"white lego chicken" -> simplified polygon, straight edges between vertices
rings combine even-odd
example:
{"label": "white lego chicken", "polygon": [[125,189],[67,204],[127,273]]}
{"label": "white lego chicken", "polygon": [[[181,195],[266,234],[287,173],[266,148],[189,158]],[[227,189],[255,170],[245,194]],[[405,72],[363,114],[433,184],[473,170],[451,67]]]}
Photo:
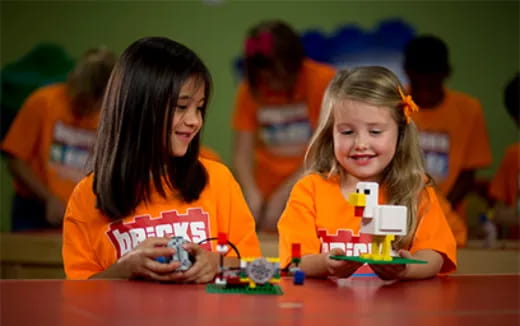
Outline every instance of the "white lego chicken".
{"label": "white lego chicken", "polygon": [[394,239],[395,235],[405,235],[407,231],[407,206],[385,205],[378,205],[379,187],[378,183],[372,182],[358,182],[356,186],[356,193],[349,194],[349,203],[355,207],[355,216],[362,218],[360,233],[372,234],[372,246],[369,254],[362,255],[362,257],[377,260],[392,260],[390,255],[391,243]]}

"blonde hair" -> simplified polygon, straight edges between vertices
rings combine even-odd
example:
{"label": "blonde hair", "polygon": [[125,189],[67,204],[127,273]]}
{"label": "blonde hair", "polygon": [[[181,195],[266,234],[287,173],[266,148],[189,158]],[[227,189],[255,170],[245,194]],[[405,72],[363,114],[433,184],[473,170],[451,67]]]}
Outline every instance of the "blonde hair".
{"label": "blonde hair", "polygon": [[385,186],[388,204],[408,206],[408,233],[403,237],[398,238],[394,244],[395,248],[409,248],[418,224],[418,207],[424,188],[430,179],[425,172],[422,153],[419,144],[417,130],[413,121],[408,124],[403,111],[403,103],[398,90],[401,85],[397,77],[389,70],[383,67],[373,66],[366,66],[353,69],[339,71],[329,85],[324,96],[320,118],[317,129],[312,138],[305,157],[305,167],[307,173],[317,173],[326,177],[339,176],[342,181],[346,175],[346,173],[334,156],[333,128],[334,118],[333,109],[338,103],[348,99],[362,102],[372,105],[386,107],[391,111],[391,115],[398,127],[398,137],[396,150],[393,159],[383,172],[381,184]]}
{"label": "blonde hair", "polygon": [[88,49],[82,56],[76,65],[73,71],[70,72],[67,82],[68,92],[69,96],[76,105],[80,105],[85,102],[93,102],[100,101],[103,97],[106,86],[112,70],[115,64],[117,57],[113,52],[103,47]]}

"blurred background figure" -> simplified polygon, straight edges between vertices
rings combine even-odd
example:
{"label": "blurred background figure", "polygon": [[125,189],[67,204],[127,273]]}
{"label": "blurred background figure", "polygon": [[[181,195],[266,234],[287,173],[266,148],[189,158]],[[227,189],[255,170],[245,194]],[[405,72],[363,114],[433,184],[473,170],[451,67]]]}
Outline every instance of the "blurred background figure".
{"label": "blurred background figure", "polygon": [[[498,228],[498,237],[505,239],[519,239],[520,210],[520,195],[519,191],[520,181],[520,142],[519,141],[510,145],[506,150],[499,167],[490,185],[489,192],[494,208],[490,217]],[[507,84],[504,94],[504,103],[508,113],[518,127],[520,122],[520,118],[519,91],[520,87],[519,80],[520,75],[518,72],[515,77]]]}
{"label": "blurred background figure", "polygon": [[38,88],[51,84],[65,81],[69,72],[75,67],[75,59],[69,55],[61,45],[50,42],[41,42],[33,47],[30,51],[18,59],[9,63],[4,67],[1,68],[2,77],[0,81],[1,89],[1,94],[0,101],[2,118],[0,122],[1,131],[1,139],[3,139],[8,130],[10,125],[16,116],[26,98]]}
{"label": "blurred background figure", "polygon": [[465,215],[464,198],[472,191],[475,184],[475,174],[478,169],[491,165],[491,154],[488,135],[483,112],[480,102],[475,98],[466,94],[446,88],[444,84],[450,75],[451,71],[447,46],[442,40],[434,36],[418,36],[406,45],[404,67],[410,83],[410,94],[422,110],[413,114],[413,118],[420,132],[420,141],[424,152],[427,171],[433,178],[436,183],[441,194],[445,196],[454,210],[452,211],[446,203],[441,203],[456,239],[459,247],[465,246],[467,239],[467,219]]}
{"label": "blurred background figure", "polygon": [[58,83],[38,89],[27,98],[8,131],[1,145],[1,149],[7,156],[8,166],[15,183],[15,193],[12,206],[11,226],[13,231],[18,231],[47,228],[60,225],[64,211],[64,206],[77,181],[84,177],[86,170],[86,165],[95,137],[95,131],[98,124],[101,102],[108,79],[116,59],[114,53],[103,48],[87,50],[68,77],[66,83]]}
{"label": "blurred background figure", "polygon": [[305,151],[309,140],[317,124],[322,99],[325,89],[335,73],[332,67],[307,59],[299,35],[284,22],[274,20],[263,22],[251,28],[245,40],[245,79],[238,87],[233,117],[234,143],[232,162],[235,174],[242,187],[244,194],[252,212],[256,219],[258,230],[271,231],[276,230],[276,224],[281,213],[284,208],[292,186],[300,176]]}

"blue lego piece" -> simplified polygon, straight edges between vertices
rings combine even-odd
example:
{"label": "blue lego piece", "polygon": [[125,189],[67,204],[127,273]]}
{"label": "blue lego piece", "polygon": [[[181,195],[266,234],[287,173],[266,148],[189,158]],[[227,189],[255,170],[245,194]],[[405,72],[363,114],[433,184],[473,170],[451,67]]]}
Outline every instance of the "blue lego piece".
{"label": "blue lego piece", "polygon": [[167,263],[169,262],[169,258],[165,256],[159,256],[161,257],[156,257],[155,260],[160,263]]}
{"label": "blue lego piece", "polygon": [[305,274],[302,270],[298,270],[294,272],[293,281],[294,284],[297,285],[302,285],[304,284]]}

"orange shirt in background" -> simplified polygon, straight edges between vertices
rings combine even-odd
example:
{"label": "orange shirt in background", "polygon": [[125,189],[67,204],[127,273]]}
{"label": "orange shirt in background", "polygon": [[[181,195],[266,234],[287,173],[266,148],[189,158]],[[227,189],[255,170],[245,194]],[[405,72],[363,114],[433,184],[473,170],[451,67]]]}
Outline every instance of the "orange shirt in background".
{"label": "orange shirt in background", "polygon": [[[421,146],[424,152],[426,169],[435,181],[442,195],[447,196],[452,189],[457,178],[463,170],[475,170],[489,166],[492,160],[489,140],[482,108],[480,103],[477,99],[463,93],[446,89],[444,101],[438,107],[422,109],[418,112],[412,113],[412,117],[419,130]],[[464,246],[467,238],[467,230],[460,232],[460,225],[467,225],[465,213],[465,206],[463,202],[460,207],[455,207],[456,211],[445,211],[445,215],[453,214],[449,220],[459,246]]]}
{"label": "orange shirt in background", "polygon": [[[281,266],[285,267],[291,261],[291,244],[300,242],[301,248],[301,255],[317,254],[327,252],[336,247],[344,250],[348,256],[357,256],[368,251],[368,246],[370,242],[370,235],[359,234],[361,218],[354,216],[354,209],[343,196],[337,178],[326,179],[318,174],[312,174],[304,177],[293,187],[287,206],[278,223],[279,239],[279,253]],[[440,207],[433,189],[429,186],[426,191],[428,196],[420,204],[420,221],[409,250],[413,253],[419,250],[428,249],[435,250],[444,256],[444,262],[440,273],[448,273],[456,270],[456,244],[453,235]]]}
{"label": "orange shirt in background", "polygon": [[518,203],[519,197],[520,175],[520,142],[511,145],[507,148],[503,159],[497,172],[490,185],[490,196],[497,200],[503,201],[507,206],[514,207],[520,203]]}
{"label": "orange shirt in background", "polygon": [[[72,194],[65,215],[63,229],[63,255],[65,272],[68,279],[85,279],[106,269],[148,237],[181,236],[192,242],[199,242],[211,237],[217,237],[219,232],[227,233],[229,241],[236,245],[242,257],[256,257],[261,255],[259,244],[255,230],[255,223],[244,199],[239,186],[227,168],[222,164],[211,160],[201,159],[209,176],[209,183],[195,202],[187,203],[178,199],[171,192],[166,200],[157,193],[152,194],[150,203],[140,203],[133,214],[117,221],[110,220],[96,208],[96,198],[92,190],[93,176],[89,176],[79,183]],[[209,241],[201,245],[205,249],[215,251],[216,243]],[[236,256],[231,250],[228,255]]]}
{"label": "orange shirt in background", "polygon": [[[28,97],[15,119],[1,145],[3,151],[27,163],[36,176],[59,198],[66,203],[75,185],[85,176],[87,159],[95,140],[95,131],[98,124],[99,112],[88,117],[79,118],[72,114],[70,101],[65,84],[54,84],[37,90]],[[15,180],[15,190],[20,196],[28,197],[32,195],[23,185]]]}
{"label": "orange shirt in background", "polygon": [[451,191],[458,176],[463,170],[484,168],[490,165],[492,160],[489,140],[482,108],[478,100],[466,94],[446,89],[445,98],[441,104],[434,108],[422,109],[418,112],[412,113],[412,117],[420,132],[421,147],[425,153],[425,160],[427,171],[434,179],[442,193],[446,195]]}
{"label": "orange shirt in background", "polygon": [[286,97],[260,90],[258,96],[254,96],[249,86],[245,81],[239,85],[233,117],[233,128],[238,131],[247,131],[256,133],[255,162],[255,178],[259,189],[266,198],[290,176],[296,172],[303,164],[303,157],[309,141],[317,125],[323,95],[335,72],[332,67],[305,59],[294,90],[294,98],[290,101]]}

